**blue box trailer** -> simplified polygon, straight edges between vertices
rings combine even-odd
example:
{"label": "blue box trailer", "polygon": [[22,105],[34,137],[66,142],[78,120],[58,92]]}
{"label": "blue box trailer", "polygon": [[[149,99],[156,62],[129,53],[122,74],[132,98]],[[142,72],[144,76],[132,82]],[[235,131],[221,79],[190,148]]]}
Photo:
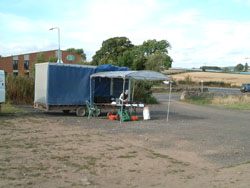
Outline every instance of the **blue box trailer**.
{"label": "blue box trailer", "polygon": [[[86,106],[85,102],[90,100],[90,75],[97,72],[110,71],[125,71],[130,69],[126,67],[121,67],[110,65],[91,66],[83,65],[51,63],[40,63],[35,65],[35,85],[34,104],[34,108],[41,109],[46,111],[55,110],[62,110],[65,114],[72,110],[75,111],[77,116],[84,116],[86,112]],[[110,92],[111,84],[112,82],[112,88],[115,87],[115,92],[112,97],[116,97],[122,90],[122,85],[120,79],[110,81],[110,79],[104,78],[96,78],[92,80],[95,86],[92,90],[92,96],[103,97],[111,97]],[[92,102],[94,102],[93,100],[98,98],[92,97]]]}

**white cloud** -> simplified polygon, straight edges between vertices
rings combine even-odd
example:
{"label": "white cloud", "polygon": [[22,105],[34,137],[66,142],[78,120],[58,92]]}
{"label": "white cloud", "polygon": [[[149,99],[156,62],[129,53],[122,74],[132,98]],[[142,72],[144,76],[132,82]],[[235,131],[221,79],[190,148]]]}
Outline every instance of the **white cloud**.
{"label": "white cloud", "polygon": [[165,39],[169,41],[172,46],[170,54],[174,60],[173,66],[192,67],[198,67],[204,65],[219,65],[223,66],[230,63],[233,65],[245,60],[244,58],[250,56],[250,22],[238,22],[230,20],[214,20],[202,17],[202,13],[198,10],[193,8],[171,14],[164,10],[161,6],[160,1],[150,0],[125,0],[121,1],[113,0],[92,0],[86,4],[80,3],[75,10],[64,10],[65,17],[53,19],[49,21],[39,20],[35,20],[26,17],[0,13],[0,40],[1,38],[0,51],[0,55],[8,55],[45,50],[57,49],[58,45],[56,31],[49,31],[49,28],[56,26],[60,27],[61,31],[61,48],[64,49],[72,47],[84,49],[88,56],[89,61],[96,51],[99,50],[103,41],[111,37],[122,36],[126,36],[136,45],[140,44],[144,41],[150,39],[162,40]]}
{"label": "white cloud", "polygon": [[0,12],[0,22],[4,30],[5,30],[18,33],[28,33],[37,32],[48,28],[49,26],[50,25],[45,22],[41,21],[34,21],[31,19],[25,17],[13,15],[14,14],[4,14]]}
{"label": "white cloud", "polygon": [[188,25],[195,24],[197,23],[197,19],[199,18],[200,13],[197,9],[191,8],[192,9],[187,9],[179,14],[180,15],[167,15],[165,19],[163,20],[162,24],[167,24],[165,25],[174,24],[172,25],[181,24]]}
{"label": "white cloud", "polygon": [[248,5],[249,7],[250,5],[250,0],[233,0],[233,2],[239,3],[243,3]]}

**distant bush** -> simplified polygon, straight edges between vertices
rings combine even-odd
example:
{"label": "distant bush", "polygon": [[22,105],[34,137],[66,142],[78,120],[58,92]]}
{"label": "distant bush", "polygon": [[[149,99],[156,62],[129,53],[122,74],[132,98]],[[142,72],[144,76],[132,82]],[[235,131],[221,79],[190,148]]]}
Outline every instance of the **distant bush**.
{"label": "distant bush", "polygon": [[191,85],[198,84],[196,82],[192,81],[192,77],[189,75],[187,75],[184,80],[178,80],[178,84],[183,85]]}
{"label": "distant bush", "polygon": [[197,85],[198,83],[193,81],[179,80],[176,82],[181,85]]}
{"label": "distant bush", "polygon": [[32,78],[17,76],[19,77],[12,75],[7,75],[6,78],[6,101],[7,103],[16,104],[33,104],[34,94],[34,79]]}
{"label": "distant bush", "polygon": [[[231,83],[220,82],[216,81],[205,81],[204,83],[203,81],[203,86],[208,86],[221,87],[225,87],[229,88],[234,87],[231,84]],[[180,85],[195,85],[199,86],[201,84],[200,82],[196,82],[192,81],[192,79],[188,76],[184,78],[186,79],[184,80],[179,80],[176,82]]]}
{"label": "distant bush", "polygon": [[211,70],[221,70],[221,67],[213,66],[201,66],[203,67],[199,67],[203,70],[208,70],[206,69]]}
{"label": "distant bush", "polygon": [[210,81],[202,83],[205,85],[203,86],[211,86],[226,87],[231,87],[231,84],[230,83],[220,82],[213,81]]}

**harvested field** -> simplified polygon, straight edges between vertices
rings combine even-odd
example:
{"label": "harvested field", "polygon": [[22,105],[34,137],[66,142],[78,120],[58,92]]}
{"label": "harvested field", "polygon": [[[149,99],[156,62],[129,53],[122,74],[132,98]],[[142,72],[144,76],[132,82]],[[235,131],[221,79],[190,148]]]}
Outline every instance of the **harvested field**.
{"label": "harvested field", "polygon": [[180,80],[185,80],[186,77],[189,76],[191,77],[192,81],[199,82],[202,80],[205,82],[210,81],[220,82],[231,83],[231,85],[241,86],[242,83],[250,83],[250,75],[233,74],[225,73],[220,73],[202,72],[186,72],[188,73],[184,73],[173,75],[171,75],[169,76],[177,81]]}

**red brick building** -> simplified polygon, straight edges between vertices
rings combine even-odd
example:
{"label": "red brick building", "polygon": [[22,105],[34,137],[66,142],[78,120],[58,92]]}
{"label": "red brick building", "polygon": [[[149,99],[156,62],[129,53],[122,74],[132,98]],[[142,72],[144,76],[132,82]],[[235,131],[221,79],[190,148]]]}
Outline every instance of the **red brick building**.
{"label": "red brick building", "polygon": [[[47,51],[31,53],[5,57],[0,57],[0,70],[4,70],[6,74],[8,74],[21,75],[19,76],[25,75],[29,76],[31,67],[35,62],[36,58],[38,54],[43,53],[45,57],[45,60],[48,62],[51,57],[57,57],[58,51],[59,50],[50,50],[52,51]],[[80,55],[65,51],[61,50],[63,63],[72,64],[74,64],[82,62],[82,59]]]}

